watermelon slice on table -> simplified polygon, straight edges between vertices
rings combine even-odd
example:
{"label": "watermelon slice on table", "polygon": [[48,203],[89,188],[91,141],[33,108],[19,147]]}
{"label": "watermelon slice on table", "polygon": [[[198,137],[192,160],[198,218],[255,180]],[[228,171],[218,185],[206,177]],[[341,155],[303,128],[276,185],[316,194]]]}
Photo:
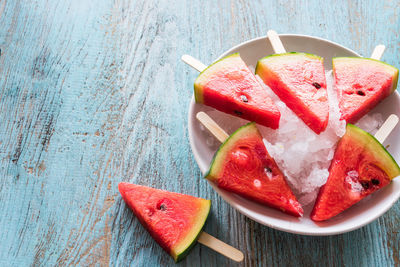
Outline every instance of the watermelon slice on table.
{"label": "watermelon slice on table", "polygon": [[380,143],[373,136],[353,125],[347,123],[346,132],[339,142],[329,169],[329,176],[326,184],[321,187],[310,218],[315,221],[322,221],[327,220],[342,212],[372,193],[389,184],[391,180],[400,174],[400,169],[398,165],[392,157]]}
{"label": "watermelon slice on table", "polygon": [[195,99],[197,103],[201,103],[214,108],[220,111],[245,119],[256,122],[262,125],[275,129],[279,127],[280,112],[268,94],[240,57],[238,53],[226,57],[218,61],[211,65],[202,72],[195,81],[194,88]]}
{"label": "watermelon slice on table", "polygon": [[367,58],[345,57],[333,58],[333,73],[335,82],[334,87],[338,95],[339,106],[341,113],[341,119],[345,120],[349,123],[354,123],[377,105],[381,101],[392,93],[397,87],[398,76],[399,72],[397,68],[377,60]]}
{"label": "watermelon slice on table", "polygon": [[123,198],[142,224],[163,249],[173,257],[176,262],[184,258],[196,241],[207,219],[210,209],[211,201],[191,196],[128,183],[120,183],[118,187]]}
{"label": "watermelon slice on table", "polygon": [[322,57],[311,54],[291,52],[289,53],[277,54],[265,57],[258,61],[256,69],[256,73],[279,97],[298,117],[316,133],[318,134],[325,130],[328,123],[329,113],[329,108],[326,84],[326,80]]}
{"label": "watermelon slice on table", "polygon": [[298,217],[303,216],[303,209],[288,185],[282,173],[273,158],[269,155],[263,142],[262,137],[254,122],[241,127],[230,136],[220,147],[214,157],[209,170],[205,177],[209,180],[216,183],[218,187],[237,194],[243,197],[280,210],[288,214]]}

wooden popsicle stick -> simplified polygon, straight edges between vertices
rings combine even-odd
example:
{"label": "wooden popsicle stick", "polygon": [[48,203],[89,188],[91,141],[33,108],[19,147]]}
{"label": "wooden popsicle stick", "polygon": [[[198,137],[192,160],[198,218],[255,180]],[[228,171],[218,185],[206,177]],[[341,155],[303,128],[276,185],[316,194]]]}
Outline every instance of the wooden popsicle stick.
{"label": "wooden popsicle stick", "polygon": [[199,112],[196,114],[196,118],[200,121],[200,123],[204,126],[216,137],[214,138],[218,139],[222,144],[229,136],[215,121],[204,112]]}
{"label": "wooden popsicle stick", "polygon": [[380,59],[382,56],[385,50],[385,45],[381,44],[380,44],[376,46],[370,58],[373,59],[380,60]]}
{"label": "wooden popsicle stick", "polygon": [[181,60],[193,68],[200,72],[201,72],[207,68],[207,66],[198,60],[193,57],[189,55],[183,55],[181,58]]}
{"label": "wooden popsicle stick", "polygon": [[395,127],[399,121],[399,117],[394,114],[391,114],[386,120],[380,128],[375,135],[375,138],[381,143],[383,143]]}
{"label": "wooden popsicle stick", "polygon": [[286,51],[279,37],[279,36],[276,31],[272,30],[269,30],[267,33],[268,38],[271,43],[272,46],[275,53],[277,54],[286,53]]}
{"label": "wooden popsicle stick", "polygon": [[198,242],[212,249],[229,258],[237,262],[241,262],[244,258],[244,254],[239,250],[219,240],[205,232],[202,232],[198,238]]}

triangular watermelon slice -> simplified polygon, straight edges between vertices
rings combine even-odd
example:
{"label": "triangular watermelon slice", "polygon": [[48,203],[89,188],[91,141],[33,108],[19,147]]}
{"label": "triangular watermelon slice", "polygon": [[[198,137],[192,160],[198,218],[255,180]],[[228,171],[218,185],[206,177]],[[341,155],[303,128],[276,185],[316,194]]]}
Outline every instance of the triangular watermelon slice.
{"label": "triangular watermelon slice", "polygon": [[279,168],[274,160],[268,153],[263,142],[262,137],[254,122],[241,127],[228,138],[220,147],[214,157],[209,170],[205,177],[211,181],[215,182],[218,187],[237,194],[243,197],[280,210],[288,214],[299,217],[303,215],[303,209],[292,192]]}
{"label": "triangular watermelon slice", "polygon": [[349,123],[354,123],[372,109],[381,101],[389,95],[396,89],[399,71],[397,68],[377,60],[367,58],[345,57],[333,58],[333,73],[335,82],[334,87],[337,92],[340,111],[341,111],[341,119],[345,120]]}
{"label": "triangular watermelon slice", "polygon": [[323,58],[311,54],[291,52],[292,53],[277,54],[265,57],[258,61],[256,69],[256,74],[260,76],[264,83],[269,86],[290,109],[311,128],[314,132],[318,134],[325,130],[328,122],[329,114],[329,108],[326,84],[326,80],[323,62]]}
{"label": "triangular watermelon slice", "polygon": [[220,111],[245,119],[256,122],[262,125],[275,129],[279,127],[280,112],[268,94],[240,57],[238,53],[226,57],[216,62],[200,73],[194,84],[194,91],[196,102],[210,106]]}
{"label": "triangular watermelon slice", "polygon": [[329,169],[329,176],[325,185],[321,187],[310,218],[315,221],[322,221],[327,220],[347,209],[362,199],[383,187],[389,184],[391,180],[400,174],[400,169],[396,162],[386,150],[373,136],[353,125],[347,123],[346,132],[339,142]]}
{"label": "triangular watermelon slice", "polygon": [[171,255],[176,262],[182,259],[196,242],[197,239],[209,214],[211,201],[191,196],[128,183],[120,183],[118,187],[123,198],[142,224],[165,251]]}

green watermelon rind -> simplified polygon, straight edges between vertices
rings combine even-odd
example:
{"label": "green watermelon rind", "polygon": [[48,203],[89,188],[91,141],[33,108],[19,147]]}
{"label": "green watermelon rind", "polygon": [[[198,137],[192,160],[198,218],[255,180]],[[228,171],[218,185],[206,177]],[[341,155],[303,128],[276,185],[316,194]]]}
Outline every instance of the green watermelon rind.
{"label": "green watermelon rind", "polygon": [[208,217],[210,213],[211,205],[211,200],[206,200],[208,204],[208,208],[206,216],[204,216],[204,219],[201,225],[200,229],[197,234],[193,239],[191,243],[181,252],[175,256],[173,256],[175,262],[178,262],[185,258],[190,251],[195,245],[196,244],[199,237],[202,232],[202,228],[203,229]]}
{"label": "green watermelon rind", "polygon": [[394,72],[392,83],[391,93],[396,90],[398,82],[399,73],[399,69],[385,62],[375,59],[370,58],[352,57],[335,57],[333,58],[332,59],[332,63],[333,71],[335,68],[335,61],[338,60],[351,59],[358,60],[362,60],[376,62],[381,64],[388,69],[389,69]]}
{"label": "green watermelon rind", "polygon": [[[212,67],[218,63],[219,63],[229,58],[234,57],[238,57],[240,56],[239,53],[233,53],[213,63],[206,68],[199,74],[194,83],[194,90],[195,102],[198,103],[203,103],[203,88],[199,85],[199,81],[204,78],[206,79],[207,77],[205,76],[210,69]],[[213,73],[208,73],[209,75],[215,73],[215,72],[211,72]],[[216,73],[218,71],[220,70],[216,70]]]}
{"label": "green watermelon rind", "polygon": [[257,74],[259,66],[262,61],[270,59],[274,57],[279,57],[291,55],[299,55],[306,56],[310,58],[314,58],[320,60],[322,63],[324,59],[321,57],[317,55],[309,53],[299,52],[288,52],[286,53],[276,54],[272,54],[264,57],[258,60],[255,70],[256,75]]}
{"label": "green watermelon rind", "polygon": [[384,167],[383,169],[388,175],[390,179],[392,179],[400,175],[400,168],[399,166],[392,156],[380,142],[373,136],[367,132],[356,126],[352,124],[347,124],[346,129],[350,133],[355,132],[355,137],[362,141],[373,151]]}
{"label": "green watermelon rind", "polygon": [[256,132],[258,135],[259,133],[255,122],[251,122],[244,125],[239,128],[223,142],[219,148],[214,155],[210,165],[210,169],[208,171],[203,177],[213,182],[214,178],[218,176],[217,173],[222,170],[221,169],[217,167],[223,166],[222,161],[219,165],[219,161],[224,159],[226,153],[223,152],[229,151],[230,147],[231,147],[230,144],[235,144],[234,140],[240,140],[242,136],[250,132]]}

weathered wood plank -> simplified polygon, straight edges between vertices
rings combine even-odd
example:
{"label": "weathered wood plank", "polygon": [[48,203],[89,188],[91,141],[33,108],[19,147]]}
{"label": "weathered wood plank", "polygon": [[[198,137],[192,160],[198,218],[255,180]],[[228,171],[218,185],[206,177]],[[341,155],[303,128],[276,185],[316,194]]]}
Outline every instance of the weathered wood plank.
{"label": "weathered wood plank", "polygon": [[[225,50],[243,41],[263,35],[272,28],[281,33],[309,34],[333,40],[368,56],[377,43],[383,43],[388,47],[382,60],[399,67],[400,45],[400,3],[393,1],[336,1],[328,3],[319,0],[305,1],[294,0],[288,1],[131,1],[127,0],[81,1],[4,1],[0,2],[0,198],[0,266],[49,265],[101,265],[142,266],[175,265],[146,232],[119,197],[117,187],[118,181],[128,181],[212,199],[212,213],[206,226],[206,231],[246,252],[243,265],[252,266],[319,265],[400,266],[400,207],[398,203],[380,219],[357,231],[332,237],[304,237],[273,230],[247,219],[227,205],[203,179],[191,153],[187,130],[187,113],[193,81],[197,74],[179,61],[180,55],[188,53],[208,64]],[[237,265],[208,249],[198,244],[180,266],[233,266]]]}

